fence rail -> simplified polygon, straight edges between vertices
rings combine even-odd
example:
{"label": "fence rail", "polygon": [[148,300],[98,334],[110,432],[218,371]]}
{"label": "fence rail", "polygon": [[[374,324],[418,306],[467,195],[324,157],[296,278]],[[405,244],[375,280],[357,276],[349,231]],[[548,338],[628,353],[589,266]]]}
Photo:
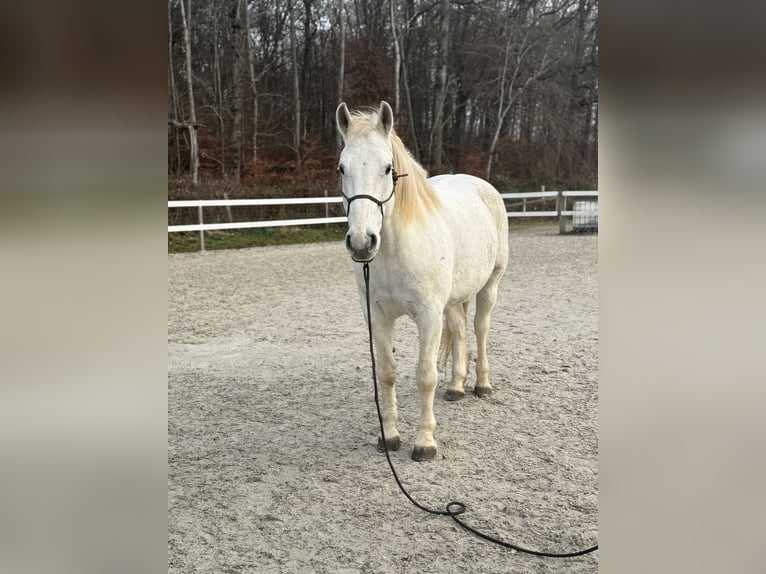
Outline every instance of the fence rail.
{"label": "fence rail", "polygon": [[256,199],[222,200],[190,200],[168,201],[168,207],[201,207],[228,206],[263,206],[286,205],[320,204],[339,203],[343,202],[341,197],[307,197],[305,198],[276,198]]}
{"label": "fence rail", "polygon": [[[175,200],[167,202],[168,208],[196,207],[198,211],[198,224],[168,225],[168,233],[199,231],[201,248],[204,251],[204,232],[218,230],[312,225],[347,222],[346,216],[315,218],[218,223],[204,223],[203,207],[268,206],[323,204],[342,203],[342,197],[327,197],[283,198],[215,200]],[[548,191],[509,193],[499,194],[504,199],[521,199],[525,202],[523,211],[507,211],[508,218],[540,217],[558,217],[561,231],[565,231],[564,217],[573,216],[574,211],[565,209],[567,197],[591,197],[598,198],[599,191],[573,191]],[[553,198],[557,198],[555,211],[526,211],[526,199],[539,198]]]}

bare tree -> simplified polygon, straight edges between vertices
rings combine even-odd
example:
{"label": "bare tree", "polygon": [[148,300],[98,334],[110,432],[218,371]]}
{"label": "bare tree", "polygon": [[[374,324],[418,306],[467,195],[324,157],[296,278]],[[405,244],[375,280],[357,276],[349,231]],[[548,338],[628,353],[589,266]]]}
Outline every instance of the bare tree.
{"label": "bare tree", "polygon": [[257,79],[255,71],[255,58],[253,45],[253,39],[250,26],[249,8],[245,6],[244,17],[245,41],[245,46],[247,57],[249,78],[251,91],[253,112],[252,151],[252,159],[254,163],[257,159],[257,141],[258,119],[258,100]]}
{"label": "bare tree", "polygon": [[[408,52],[404,48],[404,37],[399,34],[400,50],[400,54],[404,54],[400,63],[403,77],[403,81],[407,110],[407,114],[412,144],[410,150],[416,160],[420,161],[420,148],[415,121],[410,86],[410,81],[408,71]],[[412,10],[412,0],[406,8]],[[409,35],[409,26],[407,26],[405,33]],[[396,15],[393,16],[396,20]]]}
{"label": "bare tree", "polygon": [[447,62],[450,28],[450,0],[441,0],[441,7],[440,47],[438,61],[437,89],[434,106],[434,117],[431,138],[433,152],[430,163],[435,171],[439,172],[442,168],[444,115],[444,111],[447,92]]}
{"label": "bare tree", "polygon": [[393,82],[394,90],[394,105],[393,110],[395,114],[398,114],[400,105],[399,106],[400,94],[399,88],[400,80],[401,54],[398,39],[396,9],[396,0],[389,0],[390,14],[390,23],[393,43],[395,56],[394,71],[394,78]]}
{"label": "bare tree", "polygon": [[[175,68],[173,54],[172,2],[172,0],[168,0],[168,66],[169,96],[170,100],[169,105],[172,110],[172,117],[176,118],[180,117],[178,96],[175,79]],[[180,169],[180,144],[178,134],[178,130],[172,125],[172,136],[174,139],[174,145],[176,156],[176,174]]]}
{"label": "bare tree", "polygon": [[245,0],[232,0],[229,9],[229,16],[231,31],[232,53],[231,98],[232,126],[231,124],[229,151],[230,149],[230,160],[228,174],[231,179],[238,183],[241,181],[242,163],[243,94],[242,75],[244,60],[244,52],[246,44],[245,29],[243,22],[243,11],[246,11]]}
{"label": "bare tree", "polygon": [[[344,0],[338,0],[337,5],[337,11],[339,23],[339,61],[337,81],[337,100],[336,105],[344,100],[345,53],[346,51],[346,20]],[[342,138],[339,132],[336,131],[336,141],[339,148],[342,144]]]}
{"label": "bare tree", "polygon": [[295,19],[294,12],[294,6],[291,1],[288,6],[290,21],[290,49],[292,61],[293,81],[293,106],[294,119],[293,130],[293,145],[297,160],[300,165],[301,159],[300,145],[301,137],[301,96],[299,80],[299,74],[297,54],[297,40]]}
{"label": "bare tree", "polygon": [[226,166],[226,146],[227,136],[225,128],[224,115],[224,107],[220,53],[221,40],[220,37],[220,28],[217,18],[212,22],[213,32],[213,61],[214,73],[213,78],[215,97],[215,104],[213,108],[218,123],[219,135],[221,177],[226,177],[225,164]]}
{"label": "bare tree", "polygon": [[[515,34],[510,34],[510,22],[506,21],[506,32],[507,40],[503,55],[496,112],[496,119],[488,154],[485,178],[490,180],[492,172],[493,159],[506,117],[518,98],[528,87],[530,83],[538,79],[549,70],[552,64],[548,54],[549,39],[544,47],[543,52],[539,60],[523,79],[522,72],[530,56],[532,50],[536,45],[536,41],[529,38],[531,34],[529,28],[522,30],[515,30]],[[513,46],[516,37],[520,38],[520,42],[514,53]]]}
{"label": "bare tree", "polygon": [[197,135],[197,124],[192,71],[192,54],[190,36],[189,30],[191,25],[191,0],[189,0],[189,11],[185,10],[184,0],[179,0],[180,7],[183,26],[185,53],[186,71],[189,107],[188,114],[188,119],[185,124],[180,124],[176,118],[175,123],[176,127],[186,127],[188,130],[190,146],[190,171],[192,178],[192,185],[197,186],[199,182],[199,155]]}

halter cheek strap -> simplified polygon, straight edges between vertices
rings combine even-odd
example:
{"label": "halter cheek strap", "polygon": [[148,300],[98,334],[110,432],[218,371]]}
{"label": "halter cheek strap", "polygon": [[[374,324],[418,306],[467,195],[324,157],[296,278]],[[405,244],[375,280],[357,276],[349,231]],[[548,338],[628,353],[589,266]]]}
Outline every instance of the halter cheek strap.
{"label": "halter cheek strap", "polygon": [[357,194],[349,197],[344,194],[342,189],[340,193],[348,203],[347,216],[352,202],[358,199],[367,199],[374,202],[379,206],[382,219],[384,215],[383,205],[393,197],[396,187],[396,183],[399,178],[407,176],[409,174],[398,174],[395,169],[392,168],[392,181],[393,183],[391,192],[385,200],[380,200],[370,195],[362,194]]}

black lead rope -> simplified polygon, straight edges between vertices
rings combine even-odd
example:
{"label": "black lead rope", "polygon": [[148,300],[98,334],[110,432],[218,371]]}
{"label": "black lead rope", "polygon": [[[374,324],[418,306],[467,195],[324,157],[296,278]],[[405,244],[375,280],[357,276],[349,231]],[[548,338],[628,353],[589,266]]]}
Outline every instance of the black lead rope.
{"label": "black lead rope", "polygon": [[365,288],[369,342],[374,388],[374,396],[381,434],[381,440],[387,461],[397,485],[410,502],[421,510],[434,515],[448,516],[459,525],[466,530],[483,539],[507,548],[532,555],[544,557],[560,558],[575,557],[587,554],[598,549],[598,545],[582,550],[568,553],[557,553],[538,551],[525,548],[503,541],[481,532],[468,525],[458,517],[466,512],[466,507],[464,503],[459,501],[451,501],[446,505],[445,510],[436,510],[425,506],[414,499],[405,488],[399,478],[390,457],[386,441],[379,401],[375,359],[372,336],[369,282],[369,262],[363,262],[363,274],[365,282]]}

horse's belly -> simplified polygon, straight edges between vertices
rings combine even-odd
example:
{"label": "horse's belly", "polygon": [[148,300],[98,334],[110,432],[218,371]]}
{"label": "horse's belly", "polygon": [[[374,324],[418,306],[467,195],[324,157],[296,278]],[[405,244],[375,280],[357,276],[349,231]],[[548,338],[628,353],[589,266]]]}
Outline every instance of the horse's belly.
{"label": "horse's belly", "polygon": [[452,234],[454,246],[454,255],[450,304],[464,301],[476,294],[486,284],[496,267],[499,238],[494,221],[486,206],[478,196],[472,193],[465,193],[456,201],[446,204],[446,219]]}
{"label": "horse's belly", "polygon": [[465,301],[473,296],[486,285],[495,267],[495,250],[486,248],[487,242],[484,249],[472,249],[471,245],[465,246],[459,250],[459,256],[455,259],[450,298],[450,304]]}

